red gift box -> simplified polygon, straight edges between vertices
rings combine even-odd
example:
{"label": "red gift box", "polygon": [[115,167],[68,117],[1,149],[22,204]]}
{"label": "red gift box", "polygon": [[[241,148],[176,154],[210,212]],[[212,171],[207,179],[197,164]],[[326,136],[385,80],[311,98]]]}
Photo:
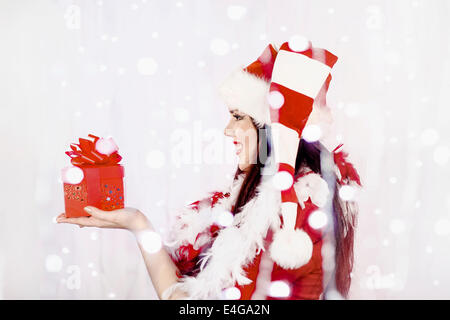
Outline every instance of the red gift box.
{"label": "red gift box", "polygon": [[95,141],[79,138],[80,143],[71,145],[72,151],[66,152],[71,158],[72,167],[67,167],[62,170],[62,175],[64,186],[65,213],[67,217],[91,216],[83,210],[85,206],[94,206],[100,209],[108,211],[117,209],[124,208],[124,188],[123,183],[124,171],[124,167],[117,163],[121,160],[121,156],[117,152],[117,147],[112,140],[101,139],[93,135],[89,135]]}

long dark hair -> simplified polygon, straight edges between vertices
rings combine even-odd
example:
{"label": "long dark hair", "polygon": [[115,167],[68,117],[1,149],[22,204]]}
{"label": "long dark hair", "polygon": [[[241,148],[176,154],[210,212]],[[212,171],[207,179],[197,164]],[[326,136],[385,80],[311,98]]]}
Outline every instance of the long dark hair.
{"label": "long dark hair", "polygon": [[[353,259],[354,228],[349,226],[355,226],[356,222],[356,215],[355,208],[350,208],[347,203],[343,203],[339,197],[338,192],[339,181],[334,173],[336,181],[332,203],[332,211],[334,223],[335,251],[335,268],[334,275],[336,290],[340,293],[342,297],[347,298],[351,282],[351,272],[353,268]],[[267,155],[270,155],[271,148],[268,133],[270,130],[266,125],[262,128],[258,128],[257,124],[253,122],[258,131],[257,137],[258,151],[257,162],[250,167],[246,174],[238,168],[234,176],[235,180],[240,174],[245,174],[242,185],[235,204],[232,211],[233,214],[238,214],[245,204],[257,195],[257,187],[261,180],[261,171],[265,165],[260,158],[259,153],[262,147],[266,147]],[[328,152],[318,141],[309,143],[302,138],[299,143],[295,167],[295,179],[300,174],[300,170],[305,166],[311,169],[315,173],[322,174],[321,161],[321,152]],[[345,211],[353,210],[352,214],[346,216],[351,216],[352,222],[345,218]]]}

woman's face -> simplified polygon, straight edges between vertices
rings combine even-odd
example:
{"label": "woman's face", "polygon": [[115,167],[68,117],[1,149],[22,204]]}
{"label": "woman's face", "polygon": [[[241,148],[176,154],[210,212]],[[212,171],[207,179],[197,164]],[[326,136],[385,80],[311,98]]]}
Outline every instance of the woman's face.
{"label": "woman's face", "polygon": [[236,153],[239,158],[239,169],[243,171],[247,171],[251,165],[256,163],[258,143],[257,140],[257,129],[248,115],[237,110],[230,110],[231,118],[224,131],[225,135],[233,138],[236,149]]}

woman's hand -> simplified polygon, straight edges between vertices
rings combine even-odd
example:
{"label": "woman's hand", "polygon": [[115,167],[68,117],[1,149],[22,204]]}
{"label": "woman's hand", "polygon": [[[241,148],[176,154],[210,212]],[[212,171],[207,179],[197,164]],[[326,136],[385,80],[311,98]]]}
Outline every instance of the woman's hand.
{"label": "woman's hand", "polygon": [[144,214],[137,209],[133,208],[126,208],[109,211],[104,211],[92,206],[88,206],[84,208],[86,212],[90,214],[90,217],[85,217],[67,218],[64,213],[60,214],[56,219],[57,223],[69,223],[78,225],[80,228],[85,227],[112,228],[125,229],[135,233],[144,230],[154,230],[150,222]]}

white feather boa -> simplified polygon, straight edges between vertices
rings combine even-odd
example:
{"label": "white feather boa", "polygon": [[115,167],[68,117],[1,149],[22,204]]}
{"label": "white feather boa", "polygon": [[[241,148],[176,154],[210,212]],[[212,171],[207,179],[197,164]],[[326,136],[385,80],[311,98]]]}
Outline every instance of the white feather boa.
{"label": "white feather boa", "polygon": [[[204,254],[201,261],[201,271],[194,277],[185,276],[177,283],[164,292],[162,298],[166,299],[171,296],[174,290],[181,290],[187,293],[190,299],[222,299],[222,291],[227,288],[233,286],[237,283],[241,285],[250,284],[251,280],[247,278],[243,268],[255,259],[261,250],[265,250],[264,239],[267,235],[268,229],[279,230],[280,226],[280,219],[279,215],[281,202],[280,194],[274,187],[270,177],[262,176],[263,180],[257,188],[258,194],[244,206],[241,212],[234,217],[232,225],[220,230],[212,245]],[[235,202],[243,180],[242,175],[229,187],[230,197],[219,200],[213,208],[202,206],[198,211],[191,209],[186,209],[181,212],[171,232],[172,237],[166,244],[167,248],[172,255],[180,245],[193,244],[194,248],[198,248],[210,240],[201,237],[197,238],[197,235],[213,224],[217,211],[230,210]],[[325,192],[322,183],[314,183],[309,185],[307,195],[303,190],[301,199],[306,202],[307,197],[311,197],[312,201],[323,198],[315,194]],[[321,179],[319,175],[311,173],[299,179],[294,185],[295,189],[304,189],[305,180],[314,181]],[[313,175],[317,177],[308,177]]]}

